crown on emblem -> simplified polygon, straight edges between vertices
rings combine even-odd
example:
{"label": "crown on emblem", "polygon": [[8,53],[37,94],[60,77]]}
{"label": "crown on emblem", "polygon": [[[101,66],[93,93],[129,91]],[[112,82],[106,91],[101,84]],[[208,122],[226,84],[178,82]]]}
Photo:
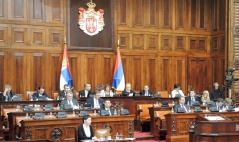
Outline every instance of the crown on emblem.
{"label": "crown on emblem", "polygon": [[92,2],[92,0],[91,1],[87,3],[87,5],[90,9],[94,9],[96,6],[96,4]]}

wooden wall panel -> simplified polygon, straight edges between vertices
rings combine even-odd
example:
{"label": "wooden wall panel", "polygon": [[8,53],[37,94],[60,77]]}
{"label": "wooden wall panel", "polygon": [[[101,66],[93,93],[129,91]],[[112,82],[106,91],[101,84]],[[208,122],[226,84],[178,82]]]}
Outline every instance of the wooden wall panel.
{"label": "wooden wall panel", "polygon": [[[89,40],[85,40],[85,45],[81,42],[79,42],[79,38],[88,39],[75,34],[75,31],[80,29],[74,23],[72,31],[75,35],[66,41],[69,42],[74,41],[74,44],[85,46],[89,44],[92,45],[84,50],[73,50],[68,52],[69,58],[75,89],[79,90],[83,89],[84,83],[88,82],[92,84],[92,89],[99,84],[111,83],[115,64],[115,59],[116,53],[112,50],[116,48],[117,40],[120,39],[120,48],[125,77],[126,82],[132,83],[132,89],[142,90],[145,84],[149,85],[153,92],[156,88],[160,90],[173,89],[173,83],[180,83],[184,93],[187,89],[187,85],[191,85],[191,79],[188,77],[191,64],[187,58],[194,57],[199,60],[194,66],[202,66],[197,71],[199,75],[206,74],[208,83],[200,84],[204,81],[199,82],[197,91],[201,92],[203,88],[210,88],[214,79],[222,83],[224,79],[225,51],[227,52],[227,39],[224,28],[225,26],[223,13],[226,14],[226,2],[222,0],[116,0],[118,1],[109,0],[106,2],[112,4],[105,11],[105,20],[110,23],[105,25],[104,29],[105,33]],[[69,31],[67,23],[69,20],[67,16],[68,6],[66,1],[53,0],[49,1],[45,0],[0,0],[0,64],[3,65],[0,69],[0,87],[6,84],[11,84],[18,93],[25,93],[25,90],[36,90],[41,85],[46,86],[46,91],[49,95],[53,90],[58,92],[62,58],[62,51],[64,39]],[[80,6],[78,5],[80,1],[74,0],[71,9],[76,16],[78,15],[77,10]],[[93,46],[99,46],[108,50],[104,52],[92,52]],[[98,0],[96,10],[101,8],[106,4]],[[22,66],[21,73],[16,75],[16,70]],[[19,78],[23,78],[23,86],[16,85],[21,82]],[[217,65],[213,65],[212,57],[217,61]],[[213,79],[213,73],[219,70],[219,72]],[[213,39],[217,38],[216,45],[213,45]],[[88,0],[84,0],[82,8]],[[77,24],[77,18],[72,21]],[[109,33],[111,34],[110,38],[106,38]],[[13,76],[8,79],[4,76]],[[195,72],[193,67],[190,72]],[[213,47],[218,48],[213,51]],[[105,47],[101,45],[110,45]],[[19,80],[13,77],[17,76]],[[100,40],[100,37],[105,39]],[[205,67],[206,71],[202,69]]]}
{"label": "wooden wall panel", "polygon": [[0,46],[7,46],[8,42],[8,30],[7,26],[1,26],[0,29]]}
{"label": "wooden wall panel", "polygon": [[51,71],[52,69],[51,78],[51,88],[53,91],[57,91],[60,90],[60,85],[59,87],[60,83],[59,84],[60,80],[61,68],[62,64],[62,56],[61,58],[60,54],[51,54],[51,64],[55,66],[50,67],[52,68]]}
{"label": "wooden wall panel", "polygon": [[144,21],[143,17],[144,13],[143,15],[143,9],[144,11],[143,6],[143,0],[133,0],[134,5],[133,10],[134,8],[133,18],[134,16],[133,26],[142,26],[143,24],[143,19]]}
{"label": "wooden wall panel", "polygon": [[8,14],[7,10],[8,2],[10,0],[0,0],[0,19],[7,19]]}
{"label": "wooden wall panel", "polygon": [[51,7],[49,8],[51,8],[51,12],[50,13],[52,14],[48,15],[51,17],[49,18],[51,22],[63,22],[63,9],[64,11],[63,6],[63,1],[55,0],[51,0],[50,3]]}
{"label": "wooden wall panel", "polygon": [[142,78],[143,68],[145,69],[143,65],[143,61],[142,61],[143,59],[139,56],[134,56],[132,62],[133,67],[132,65],[132,67],[131,74],[133,78],[132,83],[132,89],[136,90],[138,91],[143,89],[141,88],[143,81],[142,83],[143,79]]}
{"label": "wooden wall panel", "polygon": [[33,88],[31,89],[37,90],[38,88],[38,87],[42,86],[46,87],[45,84],[47,82],[44,82],[44,78],[43,74],[44,72],[48,72],[49,68],[46,68],[45,63],[45,59],[44,61],[45,55],[42,53],[33,53],[33,61],[32,66],[33,80],[32,84],[33,82]]}
{"label": "wooden wall panel", "polygon": [[162,64],[159,68],[160,71],[159,72],[161,73],[161,77],[160,79],[162,83],[160,84],[162,84],[160,90],[167,90],[171,88],[171,79],[172,75],[171,77],[172,65],[172,59],[169,57],[162,57],[162,62],[161,60]]}
{"label": "wooden wall panel", "polygon": [[205,58],[189,58],[188,61],[188,75],[187,79],[188,81],[188,85],[192,86],[192,87],[196,92],[197,93],[202,93],[204,89],[208,86],[207,83],[208,83],[207,78],[207,62]]}
{"label": "wooden wall panel", "polygon": [[[153,55],[153,57],[147,57],[146,59],[145,66],[143,66],[143,68],[145,67],[145,71],[142,73],[145,74],[145,79],[143,80],[144,84],[142,85],[149,85],[150,90],[154,92],[156,91],[156,88],[159,89],[157,85],[158,72],[157,71],[157,57],[156,59]],[[141,89],[143,89],[142,87]]]}
{"label": "wooden wall panel", "polygon": [[16,87],[13,87],[16,89],[13,91],[18,92],[22,92],[26,91],[24,89],[24,78],[25,80],[24,75],[25,77],[24,68],[24,53],[15,53],[15,73],[16,73],[14,77],[15,79],[16,77]]}
{"label": "wooden wall panel", "polygon": [[[93,86],[92,87],[96,86],[97,85],[96,83],[97,79],[96,81],[97,77],[96,78],[97,69],[97,56],[93,55],[85,55],[85,61],[84,68],[86,69],[85,71],[85,75],[84,77],[87,83],[89,83]],[[93,89],[95,88],[91,88]]]}
{"label": "wooden wall panel", "polygon": [[27,5],[27,0],[11,0],[11,12],[12,14],[11,19],[14,20],[22,20],[26,21],[27,19],[27,11],[26,13],[27,8],[25,7],[27,7],[26,3]]}
{"label": "wooden wall panel", "polygon": [[176,2],[176,13],[175,11],[176,19],[176,24],[175,22],[177,30],[179,28],[184,28],[184,24],[187,23],[183,21],[186,21],[186,13],[185,15],[186,9],[185,10],[186,6],[186,1],[184,0],[178,0],[174,1]]}
{"label": "wooden wall panel", "polygon": [[130,13],[129,8],[129,2],[131,1],[127,0],[117,0],[118,11],[117,16],[118,14],[118,25],[120,26],[124,25],[128,25],[129,27],[128,23],[129,24],[128,22],[129,18],[129,11]]}
{"label": "wooden wall panel", "polygon": [[1,73],[0,78],[0,90],[2,93],[4,86],[4,53],[2,52],[0,52],[0,75]]}
{"label": "wooden wall panel", "polygon": [[38,22],[42,21],[45,21],[46,11],[44,4],[42,1],[43,0],[31,0],[30,3],[31,12],[29,13],[30,15],[31,20],[34,21],[40,21]]}

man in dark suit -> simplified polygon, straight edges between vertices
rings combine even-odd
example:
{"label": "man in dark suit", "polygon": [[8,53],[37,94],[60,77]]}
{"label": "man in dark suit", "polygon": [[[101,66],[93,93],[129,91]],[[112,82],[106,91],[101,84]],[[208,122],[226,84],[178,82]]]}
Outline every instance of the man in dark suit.
{"label": "man in dark suit", "polygon": [[101,96],[100,90],[101,91],[98,87],[96,87],[94,97],[91,97],[87,99],[85,103],[91,104],[91,107],[94,108],[101,108],[103,104],[103,99],[100,98]]}
{"label": "man in dark suit", "polygon": [[107,99],[104,103],[104,108],[103,106],[101,110],[108,110],[109,112],[110,117],[111,116],[114,115],[114,109],[111,108],[111,103],[109,99]]}
{"label": "man in dark suit", "polygon": [[193,90],[190,90],[190,95],[185,98],[186,102],[185,100],[185,104],[190,105],[194,104],[195,101],[198,101],[201,105],[201,99],[198,97],[194,95],[196,95],[195,90],[191,89]]}
{"label": "man in dark suit", "polygon": [[178,112],[179,108],[182,110],[184,110],[184,112],[189,112],[189,107],[186,103],[185,105],[185,97],[180,96],[179,99],[179,103],[178,103],[173,106],[174,112]]}
{"label": "man in dark suit", "polygon": [[140,95],[143,96],[153,96],[153,93],[150,89],[149,91],[149,87],[150,86],[146,85],[144,86],[144,90],[140,91]]}
{"label": "man in dark suit", "polygon": [[46,99],[50,98],[45,92],[45,88],[42,86],[41,85],[38,89],[38,91],[33,94],[32,98],[33,100],[37,100],[41,97],[45,97]]}
{"label": "man in dark suit", "polygon": [[61,106],[62,106],[64,110],[69,110],[70,108],[70,110],[74,109],[72,110],[79,109],[79,105],[76,99],[73,98],[73,92],[69,90],[68,92],[67,90],[67,96],[66,97],[68,98],[61,101]]}
{"label": "man in dark suit", "polygon": [[91,84],[87,83],[85,84],[84,85],[84,90],[79,91],[79,97],[89,97],[91,93],[92,94],[94,93],[92,92],[91,91]]}
{"label": "man in dark suit", "polygon": [[221,98],[217,98],[219,99],[215,102],[217,103],[215,103],[210,107],[216,107],[218,111],[226,111],[226,105],[224,104],[224,100]]}
{"label": "man in dark suit", "polygon": [[[64,90],[60,91],[58,95],[57,100],[62,100],[66,99],[67,93],[67,91],[70,91],[70,88],[68,84],[65,84],[64,86]],[[76,97],[73,93],[73,98],[76,99]]]}
{"label": "man in dark suit", "polygon": [[12,101],[12,99],[15,94],[12,90],[11,86],[9,85],[5,85],[5,89],[3,93],[0,93],[0,101]]}
{"label": "man in dark suit", "polygon": [[122,95],[125,96],[134,96],[134,92],[135,91],[131,90],[131,85],[132,84],[128,83],[126,85],[126,90],[122,91]]}

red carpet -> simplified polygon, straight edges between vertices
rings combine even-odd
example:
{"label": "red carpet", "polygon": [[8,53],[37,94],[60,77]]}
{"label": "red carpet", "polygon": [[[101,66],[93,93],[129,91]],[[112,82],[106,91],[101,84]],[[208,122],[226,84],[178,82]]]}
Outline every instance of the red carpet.
{"label": "red carpet", "polygon": [[[135,139],[136,137],[136,142],[167,142],[164,140],[159,141],[153,140],[153,136],[149,134],[151,133],[147,132],[141,132],[135,131],[134,134]],[[137,140],[138,137],[140,140]],[[146,138],[144,141],[143,138]],[[152,141],[151,139],[152,137]]]}

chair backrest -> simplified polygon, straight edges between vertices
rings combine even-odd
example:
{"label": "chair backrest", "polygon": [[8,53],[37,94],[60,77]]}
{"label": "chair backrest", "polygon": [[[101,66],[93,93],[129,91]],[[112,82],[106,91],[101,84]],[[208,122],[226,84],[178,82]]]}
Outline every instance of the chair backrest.
{"label": "chair backrest", "polygon": [[30,100],[32,96],[36,91],[26,91],[26,100]]}
{"label": "chair backrest", "polygon": [[109,129],[105,128],[101,128],[103,129],[98,129],[94,130],[94,134],[98,139],[102,137],[104,138],[108,136],[110,136],[110,132]]}
{"label": "chair backrest", "polygon": [[118,95],[122,95],[122,91],[119,91],[115,90],[115,94]]}
{"label": "chair backrest", "polygon": [[167,90],[163,90],[159,91],[159,94],[161,94],[162,98],[169,98],[169,94]]}
{"label": "chair backrest", "polygon": [[163,116],[171,112],[171,110],[159,110],[161,111],[156,111],[154,112],[154,116],[161,119],[162,120],[166,119],[165,118],[165,116]]}
{"label": "chair backrest", "polygon": [[139,116],[140,117],[145,117],[149,116],[149,109],[147,108],[152,107],[153,107],[153,104],[138,104],[137,107],[137,111],[141,110]]}
{"label": "chair backrest", "polygon": [[54,92],[53,95],[53,99],[56,100],[58,96],[59,93],[58,92]]}

